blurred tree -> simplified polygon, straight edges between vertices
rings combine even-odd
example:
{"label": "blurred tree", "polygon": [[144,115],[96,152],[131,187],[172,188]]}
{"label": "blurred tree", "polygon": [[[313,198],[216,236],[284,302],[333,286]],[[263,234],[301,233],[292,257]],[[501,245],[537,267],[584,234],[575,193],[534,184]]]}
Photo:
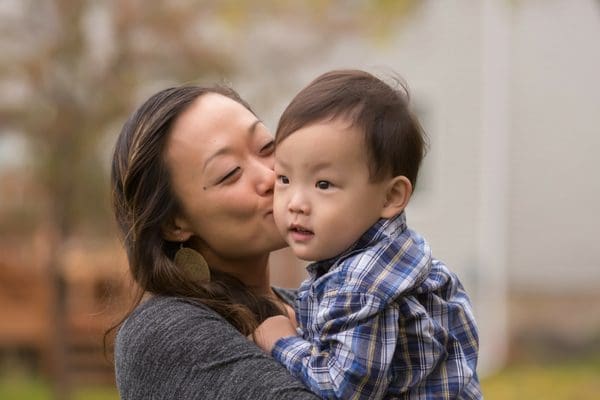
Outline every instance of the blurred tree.
{"label": "blurred tree", "polygon": [[[285,19],[301,22],[305,29],[319,32],[310,47],[280,65],[285,68],[308,54],[315,58],[326,50],[332,41],[349,31],[358,30],[377,36],[391,28],[397,19],[410,11],[415,1],[398,1],[348,2],[328,0],[302,2],[233,0],[175,1],[112,0],[103,2],[74,0],[25,0],[9,2],[0,11],[0,50],[4,54],[0,61],[0,118],[5,132],[12,131],[27,137],[33,187],[15,207],[14,218],[8,229],[0,230],[1,235],[21,233],[30,236],[33,230],[43,232],[48,244],[47,270],[54,289],[54,316],[56,329],[53,333],[54,367],[57,399],[69,398],[69,387],[65,361],[65,304],[66,290],[62,273],[62,253],[67,239],[83,232],[105,235],[113,229],[108,205],[106,148],[105,137],[111,139],[132,108],[157,87],[203,79],[217,80],[221,76],[235,74],[235,68],[245,68],[237,63],[237,42],[254,29],[257,14],[267,20]],[[28,229],[19,228],[26,213],[33,220]],[[22,210],[37,210],[28,214]]]}
{"label": "blurred tree", "polygon": [[[28,136],[35,183],[41,196],[30,201],[43,203],[35,229],[44,229],[49,251],[47,270],[54,289],[54,300],[53,367],[56,399],[69,397],[69,385],[65,362],[66,290],[62,273],[61,252],[67,239],[81,230],[92,227],[98,232],[106,232],[111,220],[107,211],[106,163],[101,162],[100,143],[106,132],[132,108],[146,81],[190,81],[207,74],[227,72],[229,62],[226,56],[218,53],[215,43],[194,42],[181,31],[194,24],[195,13],[188,7],[172,7],[167,2],[148,7],[140,1],[88,2],[76,0],[48,0],[21,2],[21,21],[12,21],[12,41],[23,39],[31,47],[11,53],[12,57],[2,57],[1,67],[3,76],[20,80],[28,90],[21,103],[14,103],[0,110],[0,115],[6,127]],[[104,27],[112,29],[105,43],[93,37]],[[98,51],[94,46],[104,46],[104,51]]]}

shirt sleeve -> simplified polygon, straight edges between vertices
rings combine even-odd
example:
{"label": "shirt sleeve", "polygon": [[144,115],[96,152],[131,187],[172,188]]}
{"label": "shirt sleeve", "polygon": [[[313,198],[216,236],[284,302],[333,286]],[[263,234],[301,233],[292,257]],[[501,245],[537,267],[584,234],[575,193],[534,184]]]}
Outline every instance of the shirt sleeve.
{"label": "shirt sleeve", "polygon": [[316,324],[318,332],[314,341],[310,342],[298,337],[282,338],[276,343],[272,353],[277,360],[284,364],[293,375],[299,377],[313,392],[326,399],[380,399],[385,395],[391,379],[391,365],[397,341],[399,309],[393,305],[386,305],[376,296],[366,293],[359,293],[339,288],[341,290],[328,290],[320,303]]}

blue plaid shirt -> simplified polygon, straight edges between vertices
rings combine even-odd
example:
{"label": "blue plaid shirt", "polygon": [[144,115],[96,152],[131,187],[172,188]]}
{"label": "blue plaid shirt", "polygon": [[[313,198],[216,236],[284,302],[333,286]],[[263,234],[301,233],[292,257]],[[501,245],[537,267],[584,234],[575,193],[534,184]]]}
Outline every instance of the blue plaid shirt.
{"label": "blue plaid shirt", "polygon": [[272,352],[273,356],[317,394],[326,399],[482,399],[476,369],[478,350],[478,333],[469,298],[457,277],[440,261],[432,258],[429,246],[420,235],[406,227],[405,217],[404,212],[395,218],[378,220],[353,246],[338,257],[308,265],[309,278],[300,286],[296,307],[299,336],[279,339]]}

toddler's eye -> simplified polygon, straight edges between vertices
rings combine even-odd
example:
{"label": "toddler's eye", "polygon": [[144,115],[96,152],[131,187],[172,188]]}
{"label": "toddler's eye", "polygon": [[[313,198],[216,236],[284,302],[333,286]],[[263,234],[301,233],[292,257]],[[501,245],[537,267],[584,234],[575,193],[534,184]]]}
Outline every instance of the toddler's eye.
{"label": "toddler's eye", "polygon": [[283,184],[289,184],[289,180],[287,176],[282,175],[278,175],[277,178],[278,181]]}
{"label": "toddler's eye", "polygon": [[319,181],[318,180],[315,186],[319,189],[323,189],[324,190],[330,188],[331,184],[330,182],[322,180]]}

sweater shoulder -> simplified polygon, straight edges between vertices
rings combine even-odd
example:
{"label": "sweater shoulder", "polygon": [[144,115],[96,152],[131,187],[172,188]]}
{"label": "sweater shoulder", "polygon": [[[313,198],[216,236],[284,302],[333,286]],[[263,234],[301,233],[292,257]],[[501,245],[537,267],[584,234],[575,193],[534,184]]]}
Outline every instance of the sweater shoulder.
{"label": "sweater shoulder", "polygon": [[176,328],[177,324],[173,325],[174,322],[181,321],[185,321],[191,318],[196,319],[220,319],[226,321],[214,311],[202,304],[192,302],[182,298],[160,296],[156,296],[139,305],[127,318],[124,322],[119,331],[119,335],[124,335],[131,331],[138,331],[141,327],[148,331],[148,327],[159,324],[162,330],[166,327]]}
{"label": "sweater shoulder", "polygon": [[155,398],[181,400],[209,398],[214,399],[312,399],[316,398],[296,380],[280,365],[262,351],[213,310],[201,304],[174,297],[154,297],[137,307],[122,325],[115,340],[115,368],[117,384],[121,398],[131,400],[151,399]]}

